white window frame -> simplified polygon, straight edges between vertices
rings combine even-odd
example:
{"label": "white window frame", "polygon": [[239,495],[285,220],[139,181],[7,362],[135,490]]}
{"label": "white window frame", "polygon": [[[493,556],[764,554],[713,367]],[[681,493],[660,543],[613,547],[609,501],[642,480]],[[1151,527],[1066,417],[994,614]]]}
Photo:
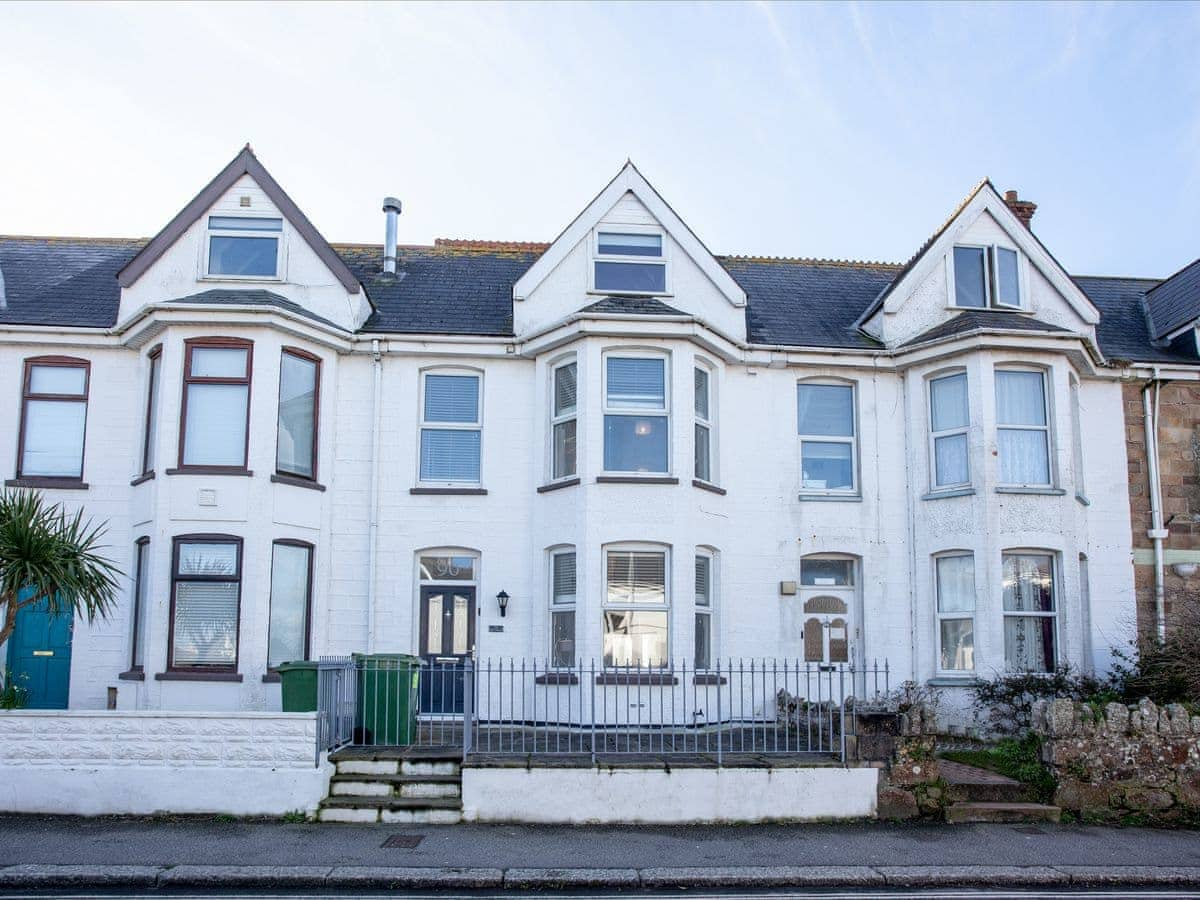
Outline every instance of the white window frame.
{"label": "white window frame", "polygon": [[693,409],[694,417],[693,438],[695,442],[697,431],[702,428],[706,431],[708,454],[708,477],[702,477],[695,469],[696,447],[693,448],[693,468],[694,476],[697,480],[714,486],[720,483],[719,477],[717,443],[717,412],[716,369],[704,359],[697,357],[694,362],[693,386],[697,372],[705,376],[707,391],[707,416],[703,415],[696,407],[694,394],[693,399]]}
{"label": "white window frame", "polygon": [[[605,428],[605,420],[609,415],[631,417],[642,415],[648,418],[665,418],[666,438],[666,467],[664,471],[644,472],[625,470],[610,470],[605,467],[606,453],[606,436],[602,437],[600,469],[606,475],[654,478],[669,477],[673,470],[673,445],[671,416],[672,398],[671,357],[669,353],[632,348],[627,349],[618,347],[605,350],[601,358],[601,403],[602,407],[601,418],[602,435]],[[622,359],[655,359],[663,361],[664,385],[662,408],[610,406],[608,398],[608,361],[610,357]]]}
{"label": "white window frame", "polygon": [[708,587],[707,605],[700,604],[698,592],[695,601],[695,618],[705,617],[708,621],[708,661],[702,665],[693,646],[693,662],[696,670],[705,670],[714,667],[718,659],[717,642],[717,612],[719,591],[718,564],[718,553],[710,547],[698,546],[695,552],[696,564],[701,559],[707,560],[708,576]]}
{"label": "white window frame", "polygon": [[[631,295],[636,296],[672,296],[672,270],[670,254],[670,242],[666,231],[660,227],[640,225],[613,224],[596,226],[593,230],[590,239],[590,256],[588,276],[588,293],[609,296]],[[664,291],[599,289],[595,285],[596,262],[607,262],[662,265],[664,269]],[[655,235],[661,238],[661,255],[656,257],[609,254],[601,254],[599,250],[600,233],[640,235]]]}
{"label": "white window frame", "polygon": [[[937,371],[926,378],[926,388],[928,423],[928,444],[930,493],[958,490],[970,487],[972,483],[972,472],[970,446],[971,411],[970,398],[970,377],[964,368]],[[936,381],[960,376],[966,380],[967,392],[967,422],[963,426],[934,431],[934,407],[933,386]],[[941,438],[954,437],[962,434],[966,439],[966,459],[967,479],[962,482],[939,484],[936,463],[936,441]]]}
{"label": "white window frame", "polygon": [[[1026,256],[1018,248],[995,244],[968,243],[964,242],[953,245],[946,258],[947,262],[948,308],[972,311],[996,311],[1029,312],[1026,266]],[[984,254],[985,303],[982,307],[959,306],[957,302],[956,277],[954,255],[954,248],[983,250]],[[1017,306],[999,302],[998,263],[998,250],[1006,250],[1017,254],[1017,285],[1019,298]]]}
{"label": "white window frame", "polygon": [[[548,645],[549,649],[548,666],[555,669],[573,668],[579,659],[579,601],[579,559],[576,547],[572,545],[560,545],[549,549],[547,553],[548,567],[548,583],[547,591],[549,622]],[[573,638],[575,647],[572,661],[564,665],[556,662],[554,643],[554,624],[555,614],[569,613],[574,616]],[[575,594],[570,602],[557,602],[555,590],[555,576],[556,560],[560,557],[569,555],[575,558]]]}
{"label": "white window frame", "polygon": [[1041,556],[1050,559],[1051,575],[1051,593],[1053,609],[1049,612],[1033,611],[1009,611],[1004,608],[1003,591],[1003,583],[1000,587],[999,605],[1002,617],[1001,638],[1001,651],[1002,669],[1006,672],[1021,672],[1026,670],[1010,669],[1008,665],[1007,652],[1004,624],[1008,618],[1051,618],[1054,623],[1053,630],[1054,658],[1051,670],[1047,672],[1031,671],[1027,674],[1044,675],[1052,675],[1062,661],[1060,615],[1063,595],[1062,586],[1062,568],[1059,551],[1044,548],[1014,547],[1001,550],[1001,576],[1003,577],[1004,559],[1009,556]]}
{"label": "white window frame", "polygon": [[[421,486],[460,487],[464,486],[477,487],[483,483],[484,437],[483,433],[484,383],[484,372],[478,369],[445,367],[437,367],[422,370],[420,374],[420,388],[418,400],[418,422],[416,462],[416,483]],[[421,459],[423,444],[423,434],[425,430],[451,430],[474,431],[479,432],[479,478],[471,481],[465,480],[448,481],[444,480],[423,480],[421,476]],[[477,378],[478,384],[476,418],[474,422],[469,423],[447,422],[426,422],[425,417],[425,401],[426,379],[428,375],[439,375]]]}
{"label": "white window frame", "polygon": [[[963,678],[974,677],[977,667],[978,644],[977,639],[978,583],[973,550],[954,550],[941,551],[932,556],[935,627],[935,670],[939,676],[954,678]],[[939,562],[944,559],[965,557],[972,559],[972,607],[969,613],[962,611],[943,612],[941,608],[941,584],[939,574]],[[968,669],[946,669],[942,667],[942,624],[944,620],[959,621],[968,619],[972,622],[972,660],[974,665]]]}
{"label": "white window frame", "polygon": [[[206,281],[282,282],[286,280],[286,245],[287,221],[282,213],[275,215],[219,215],[211,212],[205,214],[205,233],[203,241],[200,279]],[[276,271],[273,276],[264,276],[210,273],[211,237],[247,238],[256,237],[270,236],[275,237],[277,242]],[[280,231],[251,231],[239,229],[215,228],[208,226],[211,218],[260,219],[280,221]]]}
{"label": "white window frame", "polygon": [[[610,611],[647,611],[666,614],[666,648],[660,666],[641,665],[641,668],[665,668],[670,664],[672,642],[671,626],[672,594],[672,554],[670,545],[651,543],[616,543],[602,546],[602,575],[600,617],[601,660],[604,661],[604,616]],[[664,569],[663,604],[645,603],[609,603],[608,560],[610,553],[636,553],[659,554],[663,556]],[[604,667],[618,670],[638,667],[618,664],[611,666],[604,662]]]}
{"label": "white window frame", "polygon": [[[580,393],[579,362],[577,356],[571,355],[557,360],[550,365],[548,391],[548,474],[550,483],[579,477],[580,419]],[[575,424],[576,451],[574,472],[560,474],[556,472],[555,439],[556,427],[573,420]],[[558,372],[571,365],[575,366],[576,384],[576,392],[575,405],[569,412],[557,413],[556,408]]]}
{"label": "white window frame", "polygon": [[1081,383],[1072,373],[1069,378],[1070,405],[1073,451],[1073,472],[1074,490],[1076,498],[1086,505],[1090,502],[1087,497],[1084,464],[1084,450],[1082,436]]}
{"label": "white window frame", "polygon": [[[996,438],[997,482],[999,487],[1008,488],[1053,489],[1056,483],[1054,424],[1053,409],[1051,402],[1052,383],[1049,368],[1033,365],[998,365],[993,370],[993,412],[995,420]],[[999,380],[998,375],[1003,372],[1014,372],[1035,373],[1041,375],[1045,425],[1008,425],[999,423],[998,404],[995,399]],[[1006,431],[1043,431],[1046,435],[1047,473],[1048,480],[1043,483],[1013,483],[1002,481],[999,476],[1003,468],[999,432]]]}
{"label": "white window frame", "polygon": [[[859,466],[859,451],[860,421],[858,407],[858,383],[850,380],[831,378],[808,378],[797,381],[794,395],[798,438],[797,447],[798,470],[800,485],[800,497],[858,497],[861,493]],[[850,388],[853,433],[850,437],[833,435],[807,435],[799,432],[799,392],[802,386],[834,386]],[[852,483],[849,488],[825,489],[806,488],[804,484],[803,469],[804,452],[803,447],[806,441],[817,443],[845,443],[851,446],[851,477]]]}

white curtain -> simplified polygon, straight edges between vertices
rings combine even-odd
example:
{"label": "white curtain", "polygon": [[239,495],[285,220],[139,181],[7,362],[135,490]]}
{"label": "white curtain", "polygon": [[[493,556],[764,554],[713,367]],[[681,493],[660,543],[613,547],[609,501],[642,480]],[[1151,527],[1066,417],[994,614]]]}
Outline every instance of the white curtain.
{"label": "white curtain", "polygon": [[963,484],[969,482],[968,443],[966,434],[958,434],[934,439],[935,468],[936,486]]}
{"label": "white curtain", "polygon": [[975,586],[973,556],[969,555],[941,557],[937,559],[938,605],[939,612],[973,612],[975,607]]}
{"label": "white curtain", "polygon": [[798,433],[803,435],[850,436],[854,435],[853,389],[847,385],[800,384],[798,388]]}
{"label": "white curtain", "polygon": [[996,416],[998,425],[1016,425],[1037,426],[1046,425],[1044,385],[1044,375],[1040,372],[1018,371],[997,371],[996,376]]}
{"label": "white curtain", "polygon": [[932,431],[939,432],[967,426],[969,421],[969,411],[967,391],[967,377],[964,373],[932,380],[930,387]]}

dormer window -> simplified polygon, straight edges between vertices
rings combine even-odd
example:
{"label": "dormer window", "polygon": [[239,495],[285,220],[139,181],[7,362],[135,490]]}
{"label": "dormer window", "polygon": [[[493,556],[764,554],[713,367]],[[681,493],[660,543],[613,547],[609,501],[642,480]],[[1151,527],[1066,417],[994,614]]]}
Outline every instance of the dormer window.
{"label": "dormer window", "polygon": [[235,278],[278,278],[280,270],[282,218],[211,216],[209,222],[207,275]]}
{"label": "dormer window", "polygon": [[1017,251],[1008,248],[992,245],[988,246],[956,246],[953,251],[954,267],[954,305],[961,308],[984,309],[988,308],[1011,309],[1022,309],[1022,302]]}
{"label": "dormer window", "polygon": [[599,231],[595,235],[593,290],[600,292],[651,294],[666,293],[666,265],[663,234],[656,232],[633,232]]}

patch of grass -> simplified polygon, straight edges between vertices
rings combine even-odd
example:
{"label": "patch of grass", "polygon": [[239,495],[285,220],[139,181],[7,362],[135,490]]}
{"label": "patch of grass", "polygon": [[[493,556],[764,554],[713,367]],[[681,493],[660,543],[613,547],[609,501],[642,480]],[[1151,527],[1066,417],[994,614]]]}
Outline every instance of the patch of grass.
{"label": "patch of grass", "polygon": [[307,814],[301,810],[293,810],[285,813],[282,817],[283,824],[302,824],[307,822],[308,818]]}
{"label": "patch of grass", "polygon": [[946,750],[940,755],[948,760],[989,770],[1021,782],[1034,789],[1039,802],[1048,802],[1052,799],[1057,783],[1052,773],[1040,761],[1041,739],[1031,733],[1022,738],[1005,738],[992,748],[975,750]]}
{"label": "patch of grass", "polygon": [[213,817],[215,822],[223,824],[230,824],[237,821],[236,817],[230,814],[218,814]]}

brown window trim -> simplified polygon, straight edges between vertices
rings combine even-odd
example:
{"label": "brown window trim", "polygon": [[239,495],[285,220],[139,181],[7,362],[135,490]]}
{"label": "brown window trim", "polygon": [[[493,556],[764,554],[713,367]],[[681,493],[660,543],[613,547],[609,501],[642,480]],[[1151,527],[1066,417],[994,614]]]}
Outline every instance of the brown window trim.
{"label": "brown window trim", "polygon": [[582,482],[579,476],[575,476],[563,480],[547,483],[536,488],[537,493],[546,493],[578,485]]}
{"label": "brown window trim", "polygon": [[323,492],[327,490],[326,486],[305,478],[285,474],[275,473],[270,476],[270,481],[273,483],[283,484]]}
{"label": "brown window trim", "polygon": [[64,490],[88,490],[91,485],[79,479],[45,476],[31,476],[29,477],[7,479],[4,483],[6,487],[19,487]]}
{"label": "brown window trim", "polygon": [[[11,482],[27,482],[23,485],[6,482],[6,486],[58,487],[69,489],[88,486],[82,482],[86,448],[87,418],[90,392],[90,360],[65,356],[47,355],[25,358],[22,382],[21,411],[15,477]],[[28,402],[32,400],[83,402],[85,415],[83,444],[80,455],[80,471],[78,476],[25,476],[22,471]],[[30,390],[32,370],[36,366],[75,368],[83,368],[85,376],[83,394],[35,394]]]}
{"label": "brown window trim", "polygon": [[138,617],[145,614],[145,598],[146,586],[142,580],[144,555],[148,552],[150,544],[150,536],[144,535],[135,541],[135,552],[133,570],[133,607],[131,619],[132,625],[131,643],[129,648],[130,660],[129,673],[144,673],[144,665],[136,664],[142,628]]}
{"label": "brown window trim", "polygon": [[596,483],[637,484],[668,485],[679,485],[679,478],[671,476],[649,476],[623,475],[619,476],[611,475],[601,475],[596,477]]}
{"label": "brown window trim", "polygon": [[[252,393],[253,357],[254,346],[253,341],[239,338],[214,337],[189,339],[185,341],[185,352],[179,426],[178,457],[178,468],[167,473],[202,471],[206,474],[218,474],[225,472],[232,474],[248,473],[248,448],[250,433],[249,423]],[[238,466],[209,466],[185,464],[185,441],[189,387],[192,384],[226,384],[245,385],[247,389],[245,416],[245,438],[242,464]],[[233,348],[246,350],[246,374],[243,378],[191,377],[192,352],[195,347],[206,348]]]}
{"label": "brown window trim", "polygon": [[144,670],[139,666],[118,674],[118,679],[125,681],[145,681],[145,676]]}
{"label": "brown window trim", "polygon": [[264,683],[281,683],[282,678],[279,672],[275,670],[268,669],[266,673],[265,672],[260,680]]}
{"label": "brown window trim", "polygon": [[[227,534],[194,533],[176,536],[172,539],[171,588],[166,672],[155,674],[155,680],[198,680],[241,681],[241,675],[236,672],[240,658],[240,622],[244,557],[244,542],[241,537]],[[235,662],[229,666],[177,666],[173,665],[174,651],[177,584],[181,581],[226,581],[235,580],[238,585],[235,640]],[[238,549],[235,579],[210,576],[193,576],[182,578],[178,575],[178,570],[181,546],[190,543],[235,543]]]}
{"label": "brown window trim", "polygon": [[164,473],[169,476],[184,475],[222,475],[252,477],[254,471],[240,467],[203,466],[188,466],[190,467],[164,469]]}
{"label": "brown window trim", "polygon": [[153,477],[153,473],[149,458],[152,442],[155,436],[151,431],[150,427],[157,398],[156,391],[160,387],[161,371],[162,345],[160,344],[150,350],[147,357],[150,365],[147,388],[146,413],[144,423],[143,451],[142,456],[142,480]]}
{"label": "brown window trim", "polygon": [[154,471],[148,471],[130,480],[130,486],[137,486],[151,480],[155,479],[156,475]]}
{"label": "brown window trim", "polygon": [[679,683],[677,677],[670,673],[661,673],[644,670],[640,672],[635,671],[629,672],[616,670],[610,671],[598,672],[595,677],[595,684],[600,685],[675,685]]}
{"label": "brown window trim", "polygon": [[[311,655],[312,607],[315,564],[315,547],[313,543],[301,540],[288,538],[283,538],[272,541],[271,576],[273,582],[274,558],[275,547],[279,545],[305,549],[308,553],[307,562],[307,573],[304,618],[305,625],[304,632],[304,660],[309,660]],[[267,648],[268,660],[270,656],[270,631],[271,609],[274,599],[272,591],[268,598],[267,638],[268,644]],[[268,667],[268,674],[278,674],[276,669]]]}
{"label": "brown window trim", "polygon": [[283,356],[290,355],[311,362],[315,364],[314,394],[313,399],[312,476],[309,476],[281,469],[279,463],[279,443],[278,438],[279,428],[277,411],[276,475],[316,484],[318,480],[319,468],[320,400],[320,393],[322,374],[322,359],[314,354],[296,347],[286,345],[281,348],[280,363],[280,389],[282,385],[282,376]]}
{"label": "brown window trim", "polygon": [[692,479],[692,485],[696,488],[711,492],[722,496],[727,494],[727,490],[711,482],[707,482],[700,479]]}
{"label": "brown window trim", "polygon": [[484,496],[488,494],[487,489],[479,488],[469,488],[465,487],[461,488],[453,487],[438,488],[432,487],[414,487],[409,490],[410,495],[445,495]]}

